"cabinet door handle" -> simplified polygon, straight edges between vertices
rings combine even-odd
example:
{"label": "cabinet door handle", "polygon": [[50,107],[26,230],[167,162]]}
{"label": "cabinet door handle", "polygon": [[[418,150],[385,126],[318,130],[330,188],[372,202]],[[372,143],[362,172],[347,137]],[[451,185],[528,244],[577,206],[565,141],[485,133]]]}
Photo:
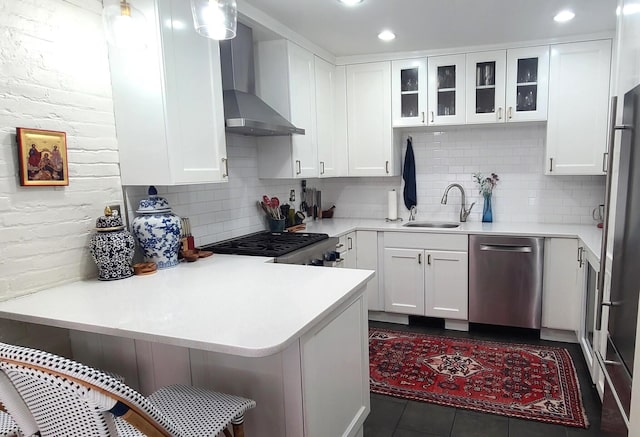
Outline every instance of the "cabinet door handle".
{"label": "cabinet door handle", "polygon": [[602,167],[602,172],[606,174],[607,174],[608,166],[608,152],[604,152],[603,154]]}
{"label": "cabinet door handle", "polygon": [[508,119],[512,119],[512,112],[513,108],[511,107],[509,107],[508,110]]}
{"label": "cabinet door handle", "polygon": [[578,251],[577,260],[579,264],[579,267],[582,268],[583,266],[584,259],[583,258],[584,251],[584,247],[580,246],[582,247],[578,247]]}
{"label": "cabinet door handle", "polygon": [[427,264],[430,265],[431,265],[431,256],[429,253],[427,256]]}
{"label": "cabinet door handle", "polygon": [[228,159],[226,158],[221,158],[222,162],[225,168],[225,172],[222,175],[223,179],[224,178],[228,177],[229,173],[228,166]]}
{"label": "cabinet door handle", "polygon": [[422,255],[420,252],[418,255],[418,264],[421,264],[422,262]]}
{"label": "cabinet door handle", "polygon": [[296,173],[297,175],[301,174],[301,162],[300,160],[296,160]]}
{"label": "cabinet door handle", "polygon": [[424,125],[425,121],[425,113],[423,110],[421,113],[422,118],[422,122]]}
{"label": "cabinet door handle", "polygon": [[385,164],[385,170],[388,175],[390,173],[389,168],[389,161],[386,161]]}
{"label": "cabinet door handle", "polygon": [[502,120],[502,107],[499,107],[498,110],[498,120]]}
{"label": "cabinet door handle", "polygon": [[353,248],[353,246],[352,241],[353,241],[351,237],[347,237],[348,245],[348,250],[352,250]]}
{"label": "cabinet door handle", "polygon": [[324,174],[325,172],[325,164],[322,160],[320,163],[321,167],[321,173],[319,174]]}
{"label": "cabinet door handle", "polygon": [[553,158],[550,158],[550,163],[549,172],[552,172],[553,170]]}
{"label": "cabinet door handle", "polygon": [[430,122],[433,123],[434,123],[434,111],[431,111],[431,118]]}

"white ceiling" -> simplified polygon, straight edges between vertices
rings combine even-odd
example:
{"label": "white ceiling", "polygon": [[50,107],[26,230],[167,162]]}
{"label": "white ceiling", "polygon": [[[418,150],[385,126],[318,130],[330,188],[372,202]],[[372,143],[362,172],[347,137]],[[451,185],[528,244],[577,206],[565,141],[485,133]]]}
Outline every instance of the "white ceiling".
{"label": "white ceiling", "polygon": [[[436,49],[526,41],[614,31],[616,0],[367,0],[355,7],[348,7],[335,0],[244,0],[319,46],[337,56]],[[553,16],[559,11],[566,8],[572,9],[577,15],[572,21],[563,24],[553,21]],[[378,40],[377,35],[382,29],[389,29],[396,33],[397,39],[386,43]]]}

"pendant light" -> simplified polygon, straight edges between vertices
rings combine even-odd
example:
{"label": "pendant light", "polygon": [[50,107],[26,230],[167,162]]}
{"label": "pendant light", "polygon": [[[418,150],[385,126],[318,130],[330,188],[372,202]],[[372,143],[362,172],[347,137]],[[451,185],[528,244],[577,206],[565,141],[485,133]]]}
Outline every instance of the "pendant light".
{"label": "pendant light", "polygon": [[234,38],[236,34],[237,18],[237,9],[236,0],[191,0],[192,10],[195,28],[200,35],[217,40],[225,40]]}
{"label": "pendant light", "polygon": [[104,8],[102,16],[104,28],[107,40],[110,44],[119,48],[134,48],[141,49],[146,48],[147,44],[145,33],[147,24],[145,15],[138,9],[133,6],[126,0],[122,0],[117,4],[112,4]]}

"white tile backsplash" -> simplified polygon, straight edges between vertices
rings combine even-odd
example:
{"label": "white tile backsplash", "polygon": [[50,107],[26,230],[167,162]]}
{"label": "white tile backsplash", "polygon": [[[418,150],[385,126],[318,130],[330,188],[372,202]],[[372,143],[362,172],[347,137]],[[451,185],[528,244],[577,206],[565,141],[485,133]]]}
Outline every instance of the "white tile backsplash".
{"label": "white tile backsplash", "polygon": [[[417,169],[418,219],[457,221],[460,207],[459,191],[451,190],[448,205],[441,205],[440,200],[447,185],[456,182],[464,186],[468,203],[476,202],[468,221],[481,221],[482,199],[472,178],[473,172],[498,173],[500,181],[493,195],[494,220],[498,222],[534,222],[592,224],[591,212],[604,198],[604,176],[545,176],[543,172],[545,124],[527,124],[504,126],[457,127],[439,131],[409,131],[403,136],[412,135]],[[263,194],[278,196],[282,203],[287,203],[290,189],[296,189],[296,201],[292,203],[298,208],[300,203],[300,180],[264,180],[258,178],[257,146],[255,138],[237,135],[226,135],[230,177],[228,183],[165,187],[157,187],[160,194],[167,198],[176,214],[190,218],[197,244],[204,244],[266,229],[265,216],[257,204]],[[385,218],[387,214],[387,190],[396,189],[398,193],[399,216],[407,218],[408,213],[402,200],[402,177],[379,178],[340,178],[308,180],[308,186],[322,190],[323,207],[336,206],[335,217]],[[134,205],[145,196],[146,187],[126,187],[129,203]]]}
{"label": "white tile backsplash", "polygon": [[[457,221],[460,208],[460,193],[454,189],[449,193],[447,206],[440,203],[445,188],[451,183],[460,183],[465,189],[468,204],[476,202],[468,221],[481,221],[483,199],[472,177],[476,171],[485,174],[498,173],[500,181],[494,192],[492,202],[494,222],[528,222],[594,224],[591,214],[593,208],[604,201],[604,176],[544,176],[544,147],[546,128],[544,123],[508,125],[449,127],[439,131],[405,131],[403,138],[412,135],[415,158],[418,201],[418,219]],[[336,205],[335,217],[384,218],[387,214],[387,191],[395,188],[398,192],[399,217],[408,218],[408,212],[402,199],[403,180],[399,177],[393,178],[344,178],[322,180],[320,185],[325,201]],[[402,152],[403,158],[407,147],[403,145]]]}
{"label": "white tile backsplash", "polygon": [[[201,245],[249,233],[267,229],[267,223],[258,202],[265,194],[270,197],[277,196],[283,204],[288,202],[290,189],[296,189],[296,205],[299,205],[300,180],[268,180],[258,179],[256,138],[252,137],[227,134],[227,153],[229,161],[229,179],[228,183],[160,187],[156,187],[159,194],[168,200],[174,213],[189,218],[196,244]],[[140,199],[146,197],[147,187],[125,187],[130,211],[134,211]],[[130,219],[136,214],[130,213]]]}

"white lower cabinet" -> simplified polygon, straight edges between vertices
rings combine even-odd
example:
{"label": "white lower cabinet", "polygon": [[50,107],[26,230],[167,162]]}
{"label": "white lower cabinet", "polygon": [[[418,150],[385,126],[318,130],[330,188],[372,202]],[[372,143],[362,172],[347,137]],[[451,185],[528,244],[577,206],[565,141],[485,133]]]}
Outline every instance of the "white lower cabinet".
{"label": "white lower cabinet", "polygon": [[245,415],[245,430],[247,435],[266,437],[304,437],[337,436],[352,437],[361,436],[363,424],[370,410],[367,303],[365,294],[359,293],[342,304],[282,351],[265,357],[247,357],[127,338],[70,330],[69,337],[73,358],[92,366],[124,375],[129,385],[146,395],[163,386],[174,384],[187,384],[252,398],[261,406],[251,410]]}
{"label": "white lower cabinet", "polygon": [[382,288],[379,283],[380,279],[380,275],[378,275],[379,265],[383,260],[378,255],[379,247],[382,248],[382,245],[378,246],[378,240],[382,237],[382,233],[379,234],[377,231],[356,231],[356,238],[357,243],[356,248],[356,268],[376,271],[376,275],[367,283],[366,290],[366,294],[368,297],[368,310],[373,311],[384,311],[384,300],[381,294]]}
{"label": "white lower cabinet", "polygon": [[583,266],[579,260],[584,248],[578,245],[578,240],[569,238],[546,238],[544,250],[543,298],[542,303],[542,327],[551,329],[578,332],[580,327],[580,305],[582,294],[581,290],[583,273]]}
{"label": "white lower cabinet", "polygon": [[341,267],[348,268],[357,268],[356,258],[356,232],[354,231],[339,237],[339,241],[337,247],[337,252],[339,252],[342,259]]}
{"label": "white lower cabinet", "polygon": [[425,251],[426,260],[425,271],[425,316],[438,317],[449,319],[467,320],[468,316],[468,256],[466,252],[443,251]]}
{"label": "white lower cabinet", "polygon": [[424,250],[414,249],[384,248],[384,278],[385,300],[385,311],[413,315],[425,315],[425,276],[423,263]]}
{"label": "white lower cabinet", "polygon": [[413,315],[422,315],[447,319],[468,320],[468,239],[466,235],[426,234],[385,233],[384,242],[384,310],[389,312]]}

